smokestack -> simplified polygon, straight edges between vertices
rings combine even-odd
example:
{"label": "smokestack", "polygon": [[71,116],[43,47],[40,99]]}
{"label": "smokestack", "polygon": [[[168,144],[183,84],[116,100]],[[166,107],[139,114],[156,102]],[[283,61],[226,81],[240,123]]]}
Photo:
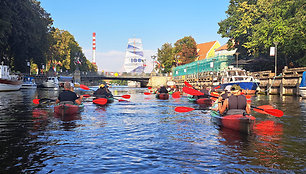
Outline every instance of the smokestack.
{"label": "smokestack", "polygon": [[92,63],[95,64],[96,64],[96,34],[97,33],[93,32],[93,52],[92,57],[93,55],[92,59]]}

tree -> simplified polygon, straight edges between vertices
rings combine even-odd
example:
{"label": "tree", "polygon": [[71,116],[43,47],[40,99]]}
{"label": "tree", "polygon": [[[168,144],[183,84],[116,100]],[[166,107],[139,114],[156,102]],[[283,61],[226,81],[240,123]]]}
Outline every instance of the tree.
{"label": "tree", "polygon": [[36,63],[40,64],[40,63],[44,62],[44,55],[48,47],[49,41],[48,43],[49,31],[50,27],[52,24],[52,20],[49,15],[44,9],[40,7],[40,2],[33,0],[21,0],[17,1],[5,0],[0,0],[0,41],[0,59],[3,61],[2,57],[6,58],[4,63],[10,64],[13,69],[18,70],[22,72],[26,72],[26,60],[30,61],[31,60]]}
{"label": "tree", "polygon": [[272,58],[269,55],[269,47],[274,46],[274,42],[278,42],[278,55],[279,65],[284,66],[293,63],[299,66],[306,66],[305,48],[305,4],[303,0],[289,0],[285,1],[277,0],[268,1],[262,0],[231,0],[228,10],[225,12],[228,14],[228,18],[218,23],[220,27],[218,33],[225,37],[229,38],[228,44],[231,46],[233,42],[235,43],[234,48],[238,48],[238,52],[243,56],[251,58],[251,57],[267,59],[268,60]]}
{"label": "tree", "polygon": [[177,58],[180,65],[186,64],[194,61],[198,55],[197,54],[197,46],[195,41],[193,37],[189,36],[187,37],[185,37],[177,41],[174,45],[175,45],[174,49],[174,53],[176,57]]}
{"label": "tree", "polygon": [[161,49],[158,49],[157,58],[158,56],[157,61],[161,64],[158,66],[162,66],[164,68],[159,68],[159,71],[162,73],[167,73],[171,72],[171,69],[173,65],[174,59],[174,54],[172,45],[170,43],[166,43],[162,45]]}

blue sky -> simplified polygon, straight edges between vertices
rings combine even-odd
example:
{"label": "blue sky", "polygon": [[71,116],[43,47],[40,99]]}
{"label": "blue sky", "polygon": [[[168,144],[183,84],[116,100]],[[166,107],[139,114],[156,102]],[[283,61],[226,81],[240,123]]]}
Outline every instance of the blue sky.
{"label": "blue sky", "polygon": [[96,31],[96,61],[100,71],[123,71],[123,63],[128,39],[133,37],[142,39],[144,51],[144,55],[147,59],[148,68],[146,72],[150,72],[152,68],[150,63],[153,59],[149,58],[165,43],[174,43],[178,40],[186,36],[192,36],[197,43],[201,43],[218,40],[222,46],[227,40],[227,38],[222,38],[217,32],[219,28],[218,22],[227,18],[225,13],[229,4],[229,0],[217,0],[213,1],[209,0],[40,0],[42,7],[50,14],[54,21],[54,26],[60,29],[69,31],[74,36],[76,40],[82,48],[84,53],[91,62],[92,58],[92,33]]}

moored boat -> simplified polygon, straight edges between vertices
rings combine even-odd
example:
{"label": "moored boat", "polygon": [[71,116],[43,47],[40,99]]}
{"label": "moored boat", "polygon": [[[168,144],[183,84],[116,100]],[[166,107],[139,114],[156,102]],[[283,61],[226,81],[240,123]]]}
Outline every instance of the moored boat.
{"label": "moored boat", "polygon": [[241,87],[243,93],[248,94],[255,94],[257,91],[259,85],[259,81],[254,78],[254,77],[247,75],[246,71],[238,68],[229,67],[229,69],[224,71],[219,85],[220,87],[220,89],[225,89],[227,86],[238,85]]}
{"label": "moored boat", "polygon": [[156,98],[159,99],[165,100],[169,99],[169,94],[167,93],[158,93],[160,94],[156,94]]}
{"label": "moored boat", "polygon": [[68,115],[74,115],[80,113],[80,112],[84,107],[84,105],[82,104],[80,105],[74,104],[71,102],[62,102],[60,103],[55,106],[54,107],[54,113],[57,115],[63,116]]}
{"label": "moored boat", "polygon": [[23,82],[21,88],[22,89],[36,89],[37,87],[37,83],[36,85],[34,77],[25,77],[23,78]]}
{"label": "moored boat", "polygon": [[16,75],[10,75],[9,67],[5,65],[4,66],[3,63],[0,66],[0,91],[15,91],[20,89],[22,84],[22,81],[20,77]]}
{"label": "moored boat", "polygon": [[59,82],[57,77],[48,77],[47,80],[42,83],[42,86],[45,88],[59,88]]}
{"label": "moored boat", "polygon": [[210,113],[213,124],[214,123],[221,127],[224,127],[233,130],[238,131],[242,133],[248,134],[252,133],[254,126],[255,122],[256,118],[250,115],[244,115],[240,114],[234,115],[229,115],[221,116],[219,113],[219,112],[212,110]]}
{"label": "moored boat", "polygon": [[302,98],[306,98],[306,71],[303,72],[302,80],[299,87],[299,94]]}

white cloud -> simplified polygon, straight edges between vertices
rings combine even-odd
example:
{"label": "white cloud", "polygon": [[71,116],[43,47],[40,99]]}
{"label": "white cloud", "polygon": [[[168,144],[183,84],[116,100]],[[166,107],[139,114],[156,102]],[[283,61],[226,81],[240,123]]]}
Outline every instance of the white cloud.
{"label": "white cloud", "polygon": [[[125,51],[121,51],[113,50],[112,51],[104,52],[100,52],[96,51],[96,63],[98,67],[98,71],[101,72],[102,70],[105,72],[123,72],[124,70],[123,66],[124,62],[125,55]],[[152,50],[144,50],[144,57],[146,58],[146,62],[147,66],[146,67],[145,72],[151,72],[152,70],[153,65],[152,64],[153,60],[151,58],[152,55],[156,55],[156,51]],[[92,50],[82,50],[89,61],[92,61]]]}

